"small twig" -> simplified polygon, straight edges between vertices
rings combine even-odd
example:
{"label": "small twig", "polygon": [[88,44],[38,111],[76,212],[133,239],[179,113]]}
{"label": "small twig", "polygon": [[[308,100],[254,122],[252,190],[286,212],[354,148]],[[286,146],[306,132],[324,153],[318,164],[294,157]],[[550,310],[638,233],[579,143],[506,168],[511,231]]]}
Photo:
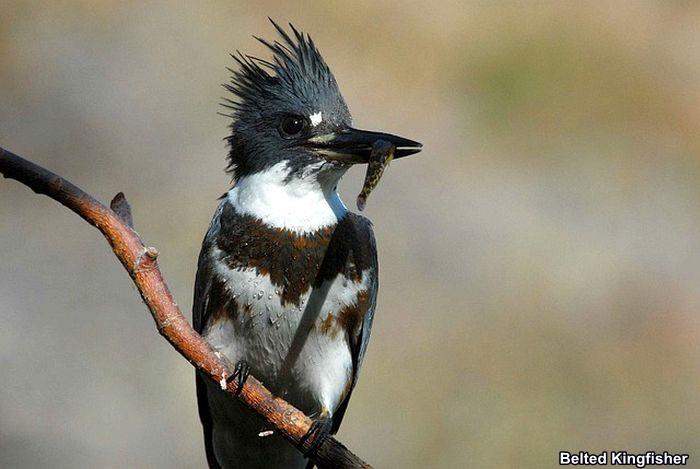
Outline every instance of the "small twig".
{"label": "small twig", "polygon": [[[40,194],[46,195],[70,209],[99,230],[111,245],[113,251],[133,280],[150,311],[159,332],[170,344],[194,366],[214,381],[219,382],[232,374],[233,367],[198,334],[194,331],[177,306],[157,265],[158,250],[145,246],[139,236],[134,230],[130,207],[123,194],[119,193],[112,201],[110,209],[68,181],[53,173],[0,147],[0,172],[7,178],[15,179]],[[313,442],[301,443],[311,426],[312,420],[302,412],[281,399],[272,395],[255,377],[249,376],[240,392],[235,379],[228,383],[226,391],[239,399],[248,407],[258,413],[282,435],[302,452]],[[321,468],[371,468],[334,438],[328,438],[321,442],[313,458],[314,462]]]}
{"label": "small twig", "polygon": [[131,228],[134,227],[130,204],[128,202],[123,192],[118,192],[114,197],[110,203],[110,207],[119,217],[123,222]]}

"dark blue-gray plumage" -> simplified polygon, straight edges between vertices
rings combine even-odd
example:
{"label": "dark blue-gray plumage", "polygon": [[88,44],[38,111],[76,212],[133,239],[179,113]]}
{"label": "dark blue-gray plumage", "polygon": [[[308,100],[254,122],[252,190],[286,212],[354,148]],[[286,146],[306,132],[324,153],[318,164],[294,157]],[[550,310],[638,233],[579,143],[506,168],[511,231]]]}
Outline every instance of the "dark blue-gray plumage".
{"label": "dark blue-gray plumage", "polygon": [[[244,380],[249,370],[275,393],[316,419],[313,431],[321,434],[337,432],[345,412],[366,351],[375,309],[378,285],[378,266],[374,237],[369,220],[347,211],[335,190],[341,177],[352,164],[367,163],[373,143],[380,139],[396,145],[396,158],[418,152],[421,144],[394,135],[352,129],[350,114],[332,74],[310,37],[291,26],[291,36],[273,21],[282,41],[263,42],[274,54],[271,62],[237,53],[234,57],[239,66],[227,87],[234,97],[224,103],[232,112],[229,164],[235,183],[221,201],[202,246],[195,285],[193,318],[194,328],[221,353],[238,365],[236,379]],[[303,467],[307,460],[278,435],[269,436],[262,422],[214,383],[197,374],[197,395],[209,467],[253,467],[278,468]]]}
{"label": "dark blue-gray plumage", "polygon": [[319,132],[329,129],[347,127],[351,122],[350,112],[341,94],[335,78],[310,37],[290,25],[294,36],[293,40],[278,24],[272,22],[283,40],[271,42],[255,37],[274,53],[272,62],[238,52],[232,56],[239,66],[237,70],[229,69],[232,73],[232,81],[223,86],[234,95],[234,99],[224,98],[222,105],[232,111],[229,115],[234,119],[231,125],[231,134],[228,138],[230,148],[229,167],[237,177],[259,171],[285,158],[293,162],[297,170],[303,168],[304,164],[314,159],[315,155],[305,152],[288,140],[281,140],[276,128],[281,116],[309,116],[320,109],[324,110],[324,125],[315,130]]}

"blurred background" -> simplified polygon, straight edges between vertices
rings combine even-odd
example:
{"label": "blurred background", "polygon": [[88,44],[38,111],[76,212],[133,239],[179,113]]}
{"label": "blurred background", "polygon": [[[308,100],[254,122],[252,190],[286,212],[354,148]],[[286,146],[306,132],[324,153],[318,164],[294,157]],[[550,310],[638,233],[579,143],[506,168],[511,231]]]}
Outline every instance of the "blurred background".
{"label": "blurred background", "polygon": [[[359,128],[383,129],[424,142],[421,155],[394,163],[369,201],[367,215],[374,221],[382,268],[379,307],[369,353],[339,438],[375,467],[554,467],[559,450],[664,450],[691,453],[691,465],[700,458],[700,317],[700,5],[694,2],[355,2],[228,2],[0,2],[0,145],[58,172],[106,202],[120,190],[130,198],[138,232],[161,251],[160,264],[182,309],[190,311],[197,252],[219,196],[229,187],[225,167],[227,119],[217,115],[234,49],[267,55],[251,35],[273,36],[267,15],[310,31],[333,69]],[[0,182],[0,467],[204,467],[203,445],[195,404],[193,370],[159,335],[130,281],[98,232],[48,198],[40,197],[14,181]],[[357,167],[342,183],[342,193],[352,208],[365,171]]]}

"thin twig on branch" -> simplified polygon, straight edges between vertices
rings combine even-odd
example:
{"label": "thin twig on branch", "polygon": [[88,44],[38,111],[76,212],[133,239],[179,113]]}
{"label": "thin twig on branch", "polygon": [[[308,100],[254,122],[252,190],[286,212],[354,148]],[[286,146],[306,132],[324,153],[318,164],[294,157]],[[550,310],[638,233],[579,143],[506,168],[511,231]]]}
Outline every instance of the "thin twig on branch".
{"label": "thin twig on branch", "polygon": [[[236,379],[227,384],[225,379],[233,373],[233,367],[202,338],[190,325],[174,301],[157,264],[158,251],[154,248],[145,246],[138,234],[134,231],[129,204],[121,192],[113,198],[110,209],[70,182],[51,172],[0,147],[0,172],[4,177],[14,179],[24,184],[37,193],[46,195],[67,207],[99,230],[109,242],[113,251],[131,277],[150,311],[159,332],[171,345],[195,367],[216,382],[225,384],[227,392],[241,400],[245,405],[259,414],[300,451],[304,451],[315,442],[308,440],[302,444],[303,438],[311,427],[312,420],[302,412],[278,397],[273,396],[255,377],[249,376],[239,393]],[[371,468],[333,437],[328,437],[321,442],[312,458],[320,468]]]}

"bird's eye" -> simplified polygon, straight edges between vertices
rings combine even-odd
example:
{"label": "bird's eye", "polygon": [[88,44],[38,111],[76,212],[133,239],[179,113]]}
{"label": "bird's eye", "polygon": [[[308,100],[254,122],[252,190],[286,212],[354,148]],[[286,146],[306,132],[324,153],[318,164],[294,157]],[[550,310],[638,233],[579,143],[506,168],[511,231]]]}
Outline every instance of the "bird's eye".
{"label": "bird's eye", "polygon": [[306,121],[303,117],[299,116],[287,116],[282,119],[279,129],[283,137],[294,137],[299,135],[303,131],[306,126]]}

